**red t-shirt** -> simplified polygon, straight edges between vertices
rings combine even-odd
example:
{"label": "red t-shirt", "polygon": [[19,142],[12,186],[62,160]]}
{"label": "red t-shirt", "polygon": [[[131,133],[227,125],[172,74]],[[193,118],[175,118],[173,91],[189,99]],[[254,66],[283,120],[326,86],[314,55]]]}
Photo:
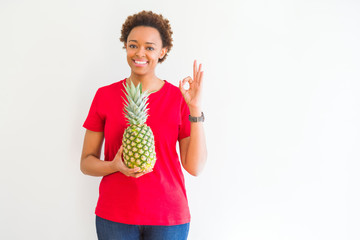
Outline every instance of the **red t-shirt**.
{"label": "red t-shirt", "polygon": [[[190,222],[190,215],[185,187],[184,178],[176,148],[177,141],[190,135],[189,109],[178,87],[166,81],[163,87],[157,92],[150,94],[148,101],[149,115],[146,124],[152,129],[155,141],[156,161],[153,171],[138,178],[128,177],[119,172],[104,176],[101,181],[99,189],[99,197],[95,212],[97,216],[113,221],[127,224],[144,225],[176,225]],[[112,161],[121,146],[124,130],[129,126],[123,112],[125,94],[123,85],[125,79],[98,89],[91,105],[89,113],[83,125],[87,129],[93,131],[104,132],[105,142],[105,161]]]}

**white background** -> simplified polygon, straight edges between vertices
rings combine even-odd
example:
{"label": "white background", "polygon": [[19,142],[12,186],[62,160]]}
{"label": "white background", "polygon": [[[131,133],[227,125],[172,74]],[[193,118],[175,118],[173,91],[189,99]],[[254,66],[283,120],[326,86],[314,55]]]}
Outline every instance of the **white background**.
{"label": "white background", "polygon": [[80,157],[85,130],[82,126],[97,88],[130,76],[125,53],[119,40],[121,27],[127,16],[142,10],[151,10],[162,14],[170,20],[174,33],[174,46],[167,60],[156,69],[158,76],[174,84],[192,73],[192,63],[195,58],[204,64],[205,73],[203,103],[208,151],[208,162],[204,171],[198,178],[185,174],[192,219],[189,239],[303,240],[324,239],[360,239],[359,149],[360,139],[360,46],[360,2],[356,0],[316,0],[178,1],[99,1],[49,0],[18,1],[2,0],[0,4],[0,102],[1,170],[0,239],[96,239],[94,211],[98,195],[99,178],[83,175],[79,167]]}

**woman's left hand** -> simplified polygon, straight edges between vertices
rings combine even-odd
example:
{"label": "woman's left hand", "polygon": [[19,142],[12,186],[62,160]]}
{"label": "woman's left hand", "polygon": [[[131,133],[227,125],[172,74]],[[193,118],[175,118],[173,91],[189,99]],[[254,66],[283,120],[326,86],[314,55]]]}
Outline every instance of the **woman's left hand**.
{"label": "woman's left hand", "polygon": [[[197,63],[195,59],[193,67],[193,79],[189,76],[184,79],[179,83],[179,87],[182,94],[187,104],[190,109],[200,109],[201,107],[201,95],[202,89],[203,71],[201,71],[202,64],[200,64],[198,68]],[[184,87],[184,86],[187,81],[189,84],[189,88],[187,91]]]}

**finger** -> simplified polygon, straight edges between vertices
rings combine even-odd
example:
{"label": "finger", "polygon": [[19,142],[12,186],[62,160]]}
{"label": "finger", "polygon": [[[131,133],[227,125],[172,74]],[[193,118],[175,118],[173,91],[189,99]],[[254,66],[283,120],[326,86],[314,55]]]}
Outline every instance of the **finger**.
{"label": "finger", "polygon": [[199,80],[201,71],[202,64],[200,64],[199,67],[197,74],[196,79],[197,84],[199,84]]}
{"label": "finger", "polygon": [[153,169],[149,169],[145,171],[143,172],[145,173],[149,173],[153,171]]}
{"label": "finger", "polygon": [[184,94],[184,90],[185,91],[183,87],[183,82],[181,79],[179,82],[179,88],[182,94]]}
{"label": "finger", "polygon": [[147,169],[147,170],[134,174],[134,178],[135,176],[136,178],[144,175],[149,173],[153,171],[153,169]]}
{"label": "finger", "polygon": [[[129,177],[134,177],[138,174],[143,172],[135,171],[128,171],[124,173],[126,174],[125,175]],[[133,170],[132,168],[131,170]]]}
{"label": "finger", "polygon": [[203,79],[204,71],[201,71],[199,75],[198,86],[198,87],[201,92],[203,81]]}
{"label": "finger", "polygon": [[120,156],[122,156],[123,150],[123,148],[124,150],[123,145],[121,145],[119,150],[120,154]]}
{"label": "finger", "polygon": [[183,82],[186,81],[184,82],[188,82],[193,79],[189,76],[187,76],[187,77],[183,79]]}
{"label": "finger", "polygon": [[184,88],[184,86],[186,83],[187,81],[190,85],[190,80],[192,80],[191,77],[187,76],[189,77],[184,78],[181,82],[180,80],[180,84],[179,87],[181,92],[183,93],[187,90]]}
{"label": "finger", "polygon": [[142,170],[138,167],[136,167],[132,169],[128,168],[129,169],[128,172],[130,174],[135,174],[141,171]]}
{"label": "finger", "polygon": [[133,168],[129,168],[125,162],[123,161],[119,161],[120,166],[121,170],[120,170],[124,175],[129,176],[132,174],[133,174],[140,171],[141,169],[138,167]]}
{"label": "finger", "polygon": [[184,79],[179,81],[179,87],[182,88],[183,88],[186,81],[186,78],[184,78]]}
{"label": "finger", "polygon": [[197,71],[197,62],[198,61],[194,60],[193,69],[193,75],[194,79],[195,79]]}
{"label": "finger", "polygon": [[181,79],[179,82],[179,88],[182,94],[183,94],[185,90],[184,90],[183,86],[183,82]]}
{"label": "finger", "polygon": [[120,158],[121,160],[123,151],[123,147],[122,144],[115,156],[116,159]]}
{"label": "finger", "polygon": [[123,145],[121,145],[117,153],[117,154],[121,154],[123,151]]}
{"label": "finger", "polygon": [[186,78],[185,77],[186,81],[187,82],[190,84],[192,84],[194,81],[194,79],[189,76]]}
{"label": "finger", "polygon": [[140,172],[135,174],[134,173],[133,177],[137,178],[142,176],[146,174],[145,172]]}
{"label": "finger", "polygon": [[135,172],[130,174],[129,176],[132,177],[137,178],[145,174],[145,173],[141,171],[142,172]]}

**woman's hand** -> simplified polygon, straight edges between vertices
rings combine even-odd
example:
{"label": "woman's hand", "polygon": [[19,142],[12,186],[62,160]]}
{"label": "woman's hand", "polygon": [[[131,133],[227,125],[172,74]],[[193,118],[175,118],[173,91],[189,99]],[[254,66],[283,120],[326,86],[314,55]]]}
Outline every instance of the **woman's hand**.
{"label": "woman's hand", "polygon": [[[193,70],[193,79],[189,76],[184,79],[179,83],[179,87],[182,94],[187,104],[190,109],[200,109],[201,105],[201,93],[202,89],[203,71],[201,71],[202,64],[200,64],[198,69],[196,60],[194,61]],[[184,85],[187,81],[189,84],[189,88],[187,91],[184,87]]]}
{"label": "woman's hand", "polygon": [[137,178],[145,174],[151,172],[149,171],[141,172],[141,170],[139,167],[133,168],[135,169],[128,168],[125,164],[122,159],[123,150],[123,146],[121,146],[113,160],[112,163],[113,168],[117,171],[119,171],[125,175],[129,177],[133,177]]}

